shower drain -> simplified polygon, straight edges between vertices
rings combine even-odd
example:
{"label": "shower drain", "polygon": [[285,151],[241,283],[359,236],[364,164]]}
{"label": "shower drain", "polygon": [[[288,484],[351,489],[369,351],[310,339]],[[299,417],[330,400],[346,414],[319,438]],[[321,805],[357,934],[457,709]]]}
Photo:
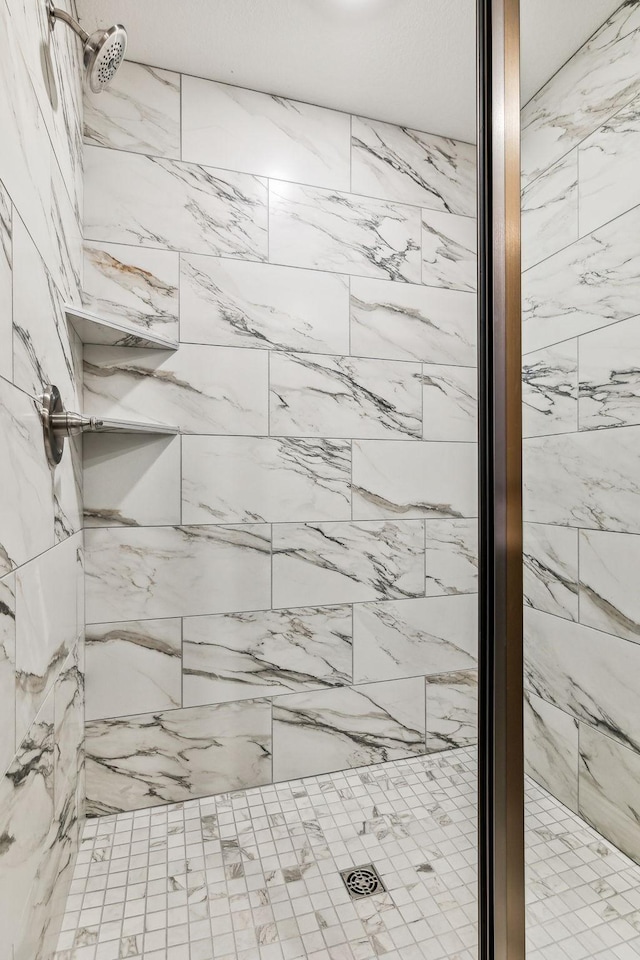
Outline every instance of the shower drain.
{"label": "shower drain", "polygon": [[377,893],[384,892],[386,889],[380,877],[372,863],[367,865],[349,868],[340,872],[343,881],[350,895],[354,899],[358,899],[371,896]]}

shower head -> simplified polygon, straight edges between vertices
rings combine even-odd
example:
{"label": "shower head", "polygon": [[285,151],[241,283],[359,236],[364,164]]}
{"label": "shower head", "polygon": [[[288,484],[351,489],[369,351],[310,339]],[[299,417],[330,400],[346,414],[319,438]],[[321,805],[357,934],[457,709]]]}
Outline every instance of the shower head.
{"label": "shower head", "polygon": [[79,36],[83,44],[85,80],[92,92],[99,93],[110,83],[125,55],[127,43],[127,34],[125,28],[119,24],[103,29],[99,29],[90,35],[65,11],[55,7],[53,0],[48,0],[48,12],[51,29],[53,29],[57,20],[63,21]]}

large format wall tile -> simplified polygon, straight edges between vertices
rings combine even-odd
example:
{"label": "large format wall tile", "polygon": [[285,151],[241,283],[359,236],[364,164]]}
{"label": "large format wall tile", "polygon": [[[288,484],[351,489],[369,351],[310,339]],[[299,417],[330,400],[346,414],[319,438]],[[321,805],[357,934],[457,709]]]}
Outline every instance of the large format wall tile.
{"label": "large format wall tile", "polygon": [[523,556],[524,562],[523,585],[525,603],[538,610],[571,620],[578,621],[578,529],[541,523],[525,523],[523,527]]}
{"label": "large format wall tile", "polygon": [[182,344],[176,352],[123,347],[87,346],[84,351],[84,410],[87,415],[176,425],[188,433],[263,434],[268,432],[268,354],[264,351]]}
{"label": "large format wall tile", "polygon": [[269,188],[269,258],[272,262],[386,279],[420,282],[420,210],[405,205],[271,180]]}
{"label": "large format wall tile", "polygon": [[422,283],[427,285],[463,291],[475,291],[477,283],[477,243],[475,219],[427,210],[422,210]]}
{"label": "large format wall tile", "polygon": [[527,774],[573,811],[578,813],[578,724],[575,719],[556,707],[534,695],[529,694],[524,697],[525,749],[525,765]]}
{"label": "large format wall tile", "polygon": [[573,339],[523,356],[523,437],[538,436],[578,431],[578,339]]}
{"label": "large format wall tile", "polygon": [[359,683],[462,670],[474,667],[476,662],[477,638],[477,601],[474,596],[426,598],[359,604],[354,605],[354,682]]}
{"label": "large format wall tile", "polygon": [[469,144],[373,120],[353,117],[352,124],[352,190],[357,193],[389,199],[456,214],[476,216],[475,147]]}
{"label": "large format wall tile", "polygon": [[474,519],[448,519],[425,520],[426,546],[425,560],[426,576],[426,596],[436,596],[475,593],[478,588],[478,521]]}
{"label": "large format wall tile", "polygon": [[477,374],[473,368],[428,364],[424,364],[422,378],[423,390],[423,439],[433,441],[477,441]]}
{"label": "large format wall tile", "polygon": [[476,360],[476,297],[473,293],[424,286],[353,277],[350,284],[351,298],[351,349],[354,355],[403,360],[412,360],[474,367]]}
{"label": "large format wall tile", "polygon": [[436,752],[447,749],[467,747],[477,742],[478,730],[477,718],[478,706],[478,688],[477,669],[464,671],[426,676],[426,742],[427,752]]}
{"label": "large format wall tile", "polygon": [[87,796],[88,812],[99,815],[181,801],[265,784],[271,780],[271,706],[269,702],[256,700],[89,722],[86,728],[87,778]]}
{"label": "large format wall tile", "polygon": [[578,240],[578,151],[573,150],[543,173],[523,190],[521,207],[522,219],[522,265],[524,270]]}
{"label": "large format wall tile", "polygon": [[184,620],[184,706],[249,699],[345,685],[352,682],[352,614],[349,606],[319,607],[239,613],[210,617],[189,617]]}
{"label": "large format wall tile", "polygon": [[15,574],[10,574],[0,580],[0,729],[2,733],[0,740],[0,773],[4,773],[14,755],[16,747],[15,736],[16,671],[15,660],[16,625],[15,606]]}
{"label": "large format wall tile", "polygon": [[267,259],[267,187],[265,181],[251,176],[158,158],[88,146],[85,150],[85,238],[91,240],[106,241],[258,260]]}
{"label": "large format wall tile", "polygon": [[97,624],[87,626],[85,651],[87,679],[86,688],[86,720],[118,717],[143,712],[168,710],[182,706],[182,628],[181,619],[167,619]]}
{"label": "large format wall tile", "polygon": [[640,535],[591,530],[581,530],[579,534],[580,580],[580,621],[603,631],[640,643],[640,602],[637,589],[637,574],[640,558]]}
{"label": "large format wall tile", "polygon": [[270,530],[267,525],[247,524],[243,526],[208,526],[93,529],[86,531],[86,585],[87,623],[184,616],[242,610],[263,609],[270,607]]}
{"label": "large format wall tile", "polygon": [[181,260],[180,295],[181,307],[181,340],[186,342],[344,354],[349,352],[349,279],[341,275],[261,263],[215,258],[199,255],[182,255]]}
{"label": "large format wall tile", "polygon": [[351,446],[348,440],[247,438],[241,437],[185,436],[182,441],[182,473],[183,523],[264,521],[269,522],[305,520],[347,520],[351,518]]}
{"label": "large format wall tile", "polygon": [[415,678],[334,690],[279,697],[274,704],[273,749],[274,781],[294,778],[423,754],[425,749],[424,679]]}
{"label": "large format wall tile", "polygon": [[285,180],[344,190],[349,190],[350,174],[350,132],[351,120],[350,115],[304,103],[190,76],[182,78],[182,156],[183,160]]}
{"label": "large format wall tile", "polygon": [[355,519],[397,518],[462,518],[476,516],[477,491],[476,486],[477,453],[475,444],[457,443],[395,442],[391,449],[388,443],[376,441],[353,441],[353,513]]}
{"label": "large format wall tile", "polygon": [[637,360],[640,349],[640,315],[588,334],[579,339],[580,360],[579,409],[580,430],[610,426],[640,424],[640,364]]}
{"label": "large format wall tile", "polygon": [[424,595],[424,529],[421,521],[380,521],[360,523],[337,522],[312,524],[290,523],[273,525],[273,607],[281,607],[343,603],[381,599],[394,599]]}
{"label": "large format wall tile", "polygon": [[273,354],[270,363],[270,425],[272,435],[289,436],[354,437],[395,439],[409,436],[420,437],[422,430],[421,368],[419,364],[394,361],[301,354]]}
{"label": "large format wall tile", "polygon": [[8,381],[12,380],[13,365],[12,352],[12,262],[13,258],[12,249],[12,208],[11,199],[0,181],[0,335],[0,375]]}
{"label": "large format wall tile", "polygon": [[115,77],[100,97],[87,96],[84,101],[84,139],[86,143],[144,154],[180,159],[180,74],[126,61],[121,64]]}

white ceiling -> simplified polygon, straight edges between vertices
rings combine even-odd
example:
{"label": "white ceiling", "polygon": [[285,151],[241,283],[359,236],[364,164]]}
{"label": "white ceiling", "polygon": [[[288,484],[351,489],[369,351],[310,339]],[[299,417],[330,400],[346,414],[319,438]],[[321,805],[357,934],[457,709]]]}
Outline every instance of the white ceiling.
{"label": "white ceiling", "polygon": [[[128,59],[326,106],[466,140],[475,140],[475,0],[77,0],[81,23],[89,30],[118,21],[126,25],[129,37]],[[524,103],[569,58],[621,2],[614,0],[522,0],[522,90]]]}

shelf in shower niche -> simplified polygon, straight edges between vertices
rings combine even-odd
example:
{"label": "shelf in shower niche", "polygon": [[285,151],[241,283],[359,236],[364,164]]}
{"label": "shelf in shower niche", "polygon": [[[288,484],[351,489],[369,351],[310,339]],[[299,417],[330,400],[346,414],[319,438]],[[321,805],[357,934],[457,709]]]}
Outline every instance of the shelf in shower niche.
{"label": "shelf in shower niche", "polygon": [[177,342],[118,320],[103,318],[83,308],[65,304],[64,308],[68,321],[76,332],[83,343],[90,344],[126,346],[170,350],[174,351],[179,347]]}
{"label": "shelf in shower niche", "polygon": [[109,418],[91,417],[92,425],[88,432],[96,433],[123,434],[135,434],[176,435],[181,432],[177,426],[156,423],[133,421],[128,421]]}

